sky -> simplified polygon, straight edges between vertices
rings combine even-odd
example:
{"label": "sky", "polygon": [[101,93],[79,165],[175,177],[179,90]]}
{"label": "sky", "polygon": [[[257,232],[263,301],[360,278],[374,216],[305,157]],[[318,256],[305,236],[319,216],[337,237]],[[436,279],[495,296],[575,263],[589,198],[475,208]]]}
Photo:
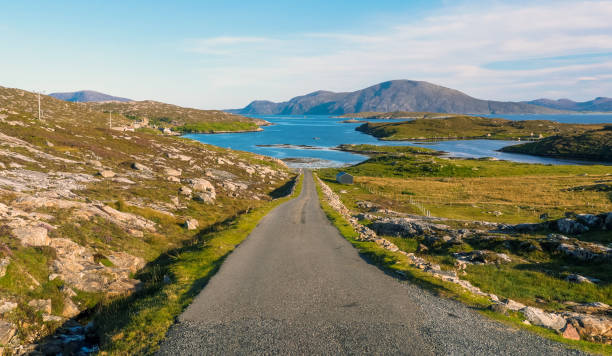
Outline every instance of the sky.
{"label": "sky", "polygon": [[184,106],[208,109],[242,108],[253,100],[282,101],[317,90],[352,91],[392,79],[422,80],[459,90],[481,99],[517,101],[541,98],[588,100],[601,96],[612,97],[612,1],[522,1],[402,0],[300,1],[127,1],[32,1],[0,1],[0,86],[54,92],[88,89],[139,100],[151,99]]}

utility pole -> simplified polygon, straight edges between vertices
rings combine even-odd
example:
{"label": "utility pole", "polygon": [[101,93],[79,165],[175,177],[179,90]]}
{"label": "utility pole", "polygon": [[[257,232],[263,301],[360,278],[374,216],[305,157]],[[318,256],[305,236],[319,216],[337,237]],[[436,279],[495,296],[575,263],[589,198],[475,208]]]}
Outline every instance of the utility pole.
{"label": "utility pole", "polygon": [[113,112],[109,111],[109,129],[112,129],[112,113]]}
{"label": "utility pole", "polygon": [[38,93],[38,119],[41,120],[41,106],[40,91]]}

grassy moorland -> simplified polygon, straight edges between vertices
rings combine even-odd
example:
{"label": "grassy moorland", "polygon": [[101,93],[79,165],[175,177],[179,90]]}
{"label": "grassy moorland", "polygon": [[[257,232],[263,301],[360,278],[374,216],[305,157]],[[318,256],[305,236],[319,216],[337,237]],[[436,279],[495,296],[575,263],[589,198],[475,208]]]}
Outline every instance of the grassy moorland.
{"label": "grassy moorland", "polygon": [[96,102],[80,104],[97,111],[117,113],[133,120],[140,120],[147,118],[150,124],[156,127],[167,128],[184,133],[209,133],[233,131],[257,131],[260,125],[266,124],[265,120],[259,120],[215,110],[202,110],[190,108],[186,108],[154,101],[114,102]]}
{"label": "grassy moorland", "polygon": [[[414,153],[423,150],[419,147],[401,146],[387,146],[389,150],[373,145],[354,145],[349,147],[354,152],[369,154],[371,158],[359,164],[341,169],[355,176],[357,184],[349,189],[345,202],[349,208],[356,208],[356,201],[367,200],[405,213],[420,213],[417,208],[409,202],[417,200],[435,216],[456,219],[483,220],[508,223],[537,222],[542,214],[546,214],[550,219],[563,217],[566,212],[607,211],[612,210],[610,191],[601,188],[612,183],[612,168],[607,166],[540,165],[503,161],[495,161],[476,159],[451,159],[432,155],[429,149],[426,154]],[[321,170],[320,177],[332,179],[337,169]]]}
{"label": "grassy moorland", "polygon": [[501,151],[507,152],[528,154],[573,159],[579,159],[612,162],[612,125],[609,125],[604,128],[599,130],[593,130],[582,133],[557,135],[553,136],[534,142],[501,148]]}
{"label": "grassy moorland", "polygon": [[[321,169],[319,175],[340,197],[344,204],[353,212],[371,215],[361,222],[368,226],[377,218],[405,214],[424,215],[425,209],[451,229],[482,229],[477,222],[486,221],[509,224],[534,223],[560,218],[577,213],[590,213],[597,214],[612,211],[612,168],[605,166],[557,166],[524,164],[500,161],[453,159],[445,159],[427,154],[411,153],[412,148],[398,154],[396,147],[387,152],[372,154],[370,159],[360,164],[341,169],[355,176],[355,184],[351,186],[337,184],[334,178],[339,169]],[[389,240],[405,251],[415,253],[448,269],[456,268],[453,253],[486,250],[506,254],[512,262],[497,264],[474,264],[467,267],[464,278],[484,291],[550,310],[565,310],[571,306],[565,302],[595,302],[612,303],[612,277],[608,272],[612,266],[609,262],[580,262],[539,245],[551,231],[542,228],[529,232],[516,232],[509,235],[492,233],[485,239],[475,237],[452,243],[428,242],[426,234],[410,237],[388,236]],[[579,240],[607,244],[612,243],[612,236],[606,231],[589,231],[572,237]],[[567,281],[566,277],[572,273],[582,274],[602,280],[597,284],[578,284]],[[384,151],[376,147],[362,146],[361,152]],[[428,249],[419,249],[425,243]]]}
{"label": "grassy moorland", "polygon": [[383,140],[420,140],[443,139],[500,139],[505,140],[528,139],[536,139],[553,135],[581,133],[588,130],[602,129],[603,125],[568,124],[564,124],[546,120],[531,120],[517,121],[495,118],[490,118],[467,116],[455,116],[446,118],[432,119],[418,119],[395,123],[365,123],[356,129]]}

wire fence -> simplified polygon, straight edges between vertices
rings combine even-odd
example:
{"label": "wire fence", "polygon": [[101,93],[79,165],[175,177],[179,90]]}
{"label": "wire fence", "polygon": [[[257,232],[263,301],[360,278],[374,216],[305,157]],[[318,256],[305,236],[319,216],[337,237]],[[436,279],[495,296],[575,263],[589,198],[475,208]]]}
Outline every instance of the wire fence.
{"label": "wire fence", "polygon": [[[391,196],[394,200],[399,201],[401,196],[405,195],[399,191],[386,192],[373,186],[359,182],[357,185],[363,189],[371,194],[377,195],[383,197]],[[417,200],[411,196],[408,198],[408,202],[415,207],[416,207],[421,214],[427,217],[431,217],[431,211],[426,208],[423,203]]]}

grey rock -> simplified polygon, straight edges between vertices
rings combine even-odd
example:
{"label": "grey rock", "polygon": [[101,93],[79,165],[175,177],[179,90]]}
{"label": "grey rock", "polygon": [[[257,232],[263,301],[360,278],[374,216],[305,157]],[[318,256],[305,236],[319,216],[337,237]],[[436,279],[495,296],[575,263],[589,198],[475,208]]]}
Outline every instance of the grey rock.
{"label": "grey rock", "polygon": [[132,163],[131,167],[136,170],[144,171],[148,171],[152,170],[148,167],[138,162],[133,162],[135,163]]}
{"label": "grey rock", "polygon": [[583,233],[589,231],[588,227],[574,220],[566,218],[557,220],[554,224],[554,227],[560,232],[566,234],[578,234]]}
{"label": "grey rock", "polygon": [[519,311],[524,315],[526,319],[534,325],[542,326],[554,330],[559,331],[563,329],[567,323],[565,319],[559,315],[546,312],[538,308],[527,306]]}
{"label": "grey rock", "polygon": [[595,215],[591,214],[577,214],[576,218],[579,222],[591,228],[594,227],[598,227],[602,224],[602,219]]}
{"label": "grey rock", "polygon": [[199,224],[199,223],[196,219],[192,218],[187,218],[184,224],[184,226],[189,230],[194,230],[198,228]]}

